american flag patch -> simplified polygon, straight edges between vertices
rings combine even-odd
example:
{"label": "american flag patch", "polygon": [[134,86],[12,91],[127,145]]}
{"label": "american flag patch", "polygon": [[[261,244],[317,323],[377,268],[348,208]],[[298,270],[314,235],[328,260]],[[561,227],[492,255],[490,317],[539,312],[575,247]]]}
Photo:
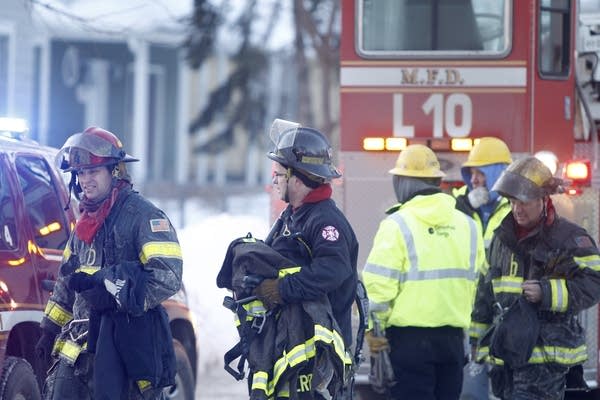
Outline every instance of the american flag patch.
{"label": "american flag patch", "polygon": [[574,239],[578,247],[593,247],[593,244],[590,238],[586,236],[579,236]]}
{"label": "american flag patch", "polygon": [[167,219],[154,219],[150,220],[151,231],[154,232],[166,232],[170,231],[170,225]]}

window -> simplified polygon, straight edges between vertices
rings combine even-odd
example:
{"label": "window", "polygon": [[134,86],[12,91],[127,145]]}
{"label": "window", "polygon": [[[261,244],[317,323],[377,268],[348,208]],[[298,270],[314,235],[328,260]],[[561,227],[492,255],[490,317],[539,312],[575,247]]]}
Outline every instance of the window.
{"label": "window", "polygon": [[9,57],[9,36],[4,34],[0,33],[0,115],[5,116],[8,111],[8,71],[9,63],[8,65]]}
{"label": "window", "polygon": [[0,251],[15,250],[18,246],[18,233],[16,230],[17,225],[16,221],[14,201],[14,196],[7,177],[7,170],[4,166],[0,156],[0,163],[3,167],[0,170]]}
{"label": "window", "polygon": [[35,46],[33,50],[33,66],[31,100],[31,111],[29,121],[29,129],[28,136],[35,140],[40,141],[40,128],[39,126],[40,120],[42,90],[42,50],[41,46]]}
{"label": "window", "polygon": [[358,0],[358,53],[366,57],[383,58],[400,58],[404,55],[442,56],[446,54],[470,56],[501,56],[508,53],[510,44],[510,0]]}
{"label": "window", "polygon": [[566,77],[569,72],[569,61],[570,41],[569,37],[570,25],[570,0],[541,0],[540,5],[539,56],[539,69],[541,75],[552,76],[561,76]]}
{"label": "window", "polygon": [[49,168],[44,159],[28,156],[19,156],[16,161],[17,172],[25,203],[25,208],[31,222],[36,243],[40,247],[62,250],[66,244],[68,237],[68,227],[62,207],[59,201],[60,197],[55,188]]}

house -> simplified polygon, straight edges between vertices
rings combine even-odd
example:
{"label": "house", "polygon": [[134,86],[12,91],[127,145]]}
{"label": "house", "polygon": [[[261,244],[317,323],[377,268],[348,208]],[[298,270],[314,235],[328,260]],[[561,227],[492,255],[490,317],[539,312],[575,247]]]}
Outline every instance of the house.
{"label": "house", "polygon": [[[29,121],[31,137],[43,144],[60,147],[67,137],[93,124],[111,130],[121,138],[128,152],[142,160],[132,165],[133,178],[140,184],[166,181],[183,183],[187,177],[188,161],[187,127],[189,120],[187,113],[189,100],[188,71],[182,46],[186,28],[181,16],[191,11],[191,2],[176,2],[176,8],[168,9],[161,2],[133,1],[120,4],[116,1],[62,0],[4,0],[0,13],[0,116],[20,117]],[[109,16],[107,10],[122,10]]]}
{"label": "house", "polygon": [[[227,150],[199,153],[198,147],[216,136],[224,117],[207,127],[188,133],[190,122],[205,105],[210,94],[234,67],[230,56],[233,39],[226,35],[215,48],[215,53],[199,70],[191,70],[186,61],[184,43],[190,29],[186,19],[193,10],[193,0],[164,1],[130,0],[4,0],[0,13],[0,116],[23,117],[29,122],[31,137],[43,144],[60,147],[70,135],[92,125],[100,126],[112,131],[121,138],[128,153],[141,160],[129,166],[136,186],[142,193],[157,198],[214,197],[217,204],[228,191],[263,190],[270,182],[270,162],[264,155],[271,145],[267,136],[268,126],[274,117],[293,119],[297,105],[297,85],[302,84],[295,79],[295,64],[290,45],[277,45],[280,50],[272,52],[268,72],[265,132],[255,132],[253,141],[243,127],[237,126]],[[319,113],[320,79],[311,80],[312,106]]]}

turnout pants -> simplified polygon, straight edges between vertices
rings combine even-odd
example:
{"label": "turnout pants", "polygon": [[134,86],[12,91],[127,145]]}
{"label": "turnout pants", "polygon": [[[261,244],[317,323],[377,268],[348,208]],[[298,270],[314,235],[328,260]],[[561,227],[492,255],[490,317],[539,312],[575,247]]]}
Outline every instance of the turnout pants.
{"label": "turnout pants", "polygon": [[65,359],[59,358],[55,360],[50,369],[44,385],[43,396],[43,400],[93,400],[93,395],[91,369],[92,355],[83,352],[78,358],[75,365],[70,365]]}
{"label": "turnout pants", "polygon": [[499,367],[493,367],[490,373],[492,387],[494,395],[504,400],[562,400],[564,396],[568,367],[554,364],[529,364],[524,367],[512,370],[507,368]]}
{"label": "turnout pants", "polygon": [[[90,400],[107,399],[106,392],[110,392],[116,387],[100,390],[99,396],[94,397],[93,382],[93,370],[92,366],[94,354],[81,353],[76,361],[75,365],[70,365],[65,359],[59,358],[55,360],[49,371],[46,379],[42,396],[43,400]],[[127,385],[125,390],[117,390],[115,397],[110,398],[110,400],[162,400],[166,399],[162,389],[149,389],[142,395],[137,388],[135,383],[130,381]],[[125,384],[123,381],[115,384]]]}

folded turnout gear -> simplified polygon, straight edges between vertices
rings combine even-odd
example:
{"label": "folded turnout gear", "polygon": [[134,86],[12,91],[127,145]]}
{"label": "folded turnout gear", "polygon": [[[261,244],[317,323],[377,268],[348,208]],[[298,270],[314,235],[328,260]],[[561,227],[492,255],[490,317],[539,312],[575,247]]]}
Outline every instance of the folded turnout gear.
{"label": "folded turnout gear", "polygon": [[501,314],[494,326],[491,330],[490,353],[493,357],[501,359],[511,368],[518,368],[527,364],[539,336],[540,328],[540,324],[537,313],[536,307],[531,303],[521,296],[507,309]]}

